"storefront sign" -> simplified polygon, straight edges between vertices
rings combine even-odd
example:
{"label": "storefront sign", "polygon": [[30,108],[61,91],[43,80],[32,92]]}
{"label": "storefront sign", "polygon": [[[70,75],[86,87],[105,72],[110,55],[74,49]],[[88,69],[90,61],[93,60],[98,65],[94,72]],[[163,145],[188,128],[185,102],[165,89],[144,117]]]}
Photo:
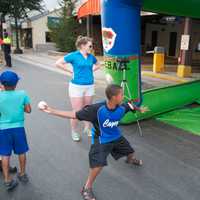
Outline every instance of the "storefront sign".
{"label": "storefront sign", "polygon": [[181,50],[188,50],[189,48],[190,35],[182,35],[181,40]]}

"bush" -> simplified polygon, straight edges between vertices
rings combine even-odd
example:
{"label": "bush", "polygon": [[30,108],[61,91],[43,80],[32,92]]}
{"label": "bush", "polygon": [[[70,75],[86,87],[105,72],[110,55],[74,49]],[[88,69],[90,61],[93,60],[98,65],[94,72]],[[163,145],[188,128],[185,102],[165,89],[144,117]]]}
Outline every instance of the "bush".
{"label": "bush", "polygon": [[63,0],[61,3],[62,10],[60,19],[58,22],[58,23],[51,25],[49,23],[48,27],[50,30],[50,36],[53,42],[55,42],[56,46],[60,52],[68,52],[76,50],[75,43],[77,36],[81,34],[80,24],[78,22],[76,18],[72,15],[74,4],[72,1],[73,0]]}
{"label": "bush", "polygon": [[67,52],[72,51],[76,49],[75,44],[76,39],[79,34],[78,31],[79,24],[78,23],[74,17],[68,17],[67,19],[63,20],[61,19],[59,23],[55,26],[51,28],[52,27],[49,27],[50,31],[51,29],[50,36],[53,42],[55,42],[57,49],[62,52]]}

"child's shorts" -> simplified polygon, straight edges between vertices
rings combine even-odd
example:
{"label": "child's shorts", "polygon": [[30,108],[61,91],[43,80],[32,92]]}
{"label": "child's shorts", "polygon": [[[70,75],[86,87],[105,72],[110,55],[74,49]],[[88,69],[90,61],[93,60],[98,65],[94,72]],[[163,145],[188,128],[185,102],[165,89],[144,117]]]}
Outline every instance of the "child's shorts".
{"label": "child's shorts", "polygon": [[29,149],[27,142],[26,135],[24,127],[20,127],[18,128],[13,128],[2,130],[0,130],[0,155],[3,156],[9,156],[13,153],[11,152],[14,151],[14,153],[18,155],[26,153]]}
{"label": "child's shorts", "polygon": [[133,148],[132,148],[130,144],[126,139],[126,138],[122,136],[118,139],[114,141],[108,143],[102,144],[96,143],[91,145],[89,156],[90,168],[101,167],[106,166],[107,164],[107,158],[110,153],[114,159],[117,160],[122,157],[127,156],[130,154],[135,152]]}

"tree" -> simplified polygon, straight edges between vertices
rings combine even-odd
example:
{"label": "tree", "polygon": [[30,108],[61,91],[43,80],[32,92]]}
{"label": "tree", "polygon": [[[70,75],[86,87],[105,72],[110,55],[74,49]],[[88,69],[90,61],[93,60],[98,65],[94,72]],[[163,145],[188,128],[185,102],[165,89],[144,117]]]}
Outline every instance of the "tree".
{"label": "tree", "polygon": [[42,4],[43,0],[1,0],[0,7],[2,6],[7,9],[4,12],[4,16],[5,14],[14,19],[16,32],[16,48],[14,52],[17,53],[22,53],[22,51],[19,47],[19,41],[18,34],[19,30],[18,21],[21,19],[27,18],[28,17],[27,13],[34,10],[38,11],[42,11],[43,9]]}
{"label": "tree", "polygon": [[75,45],[75,41],[80,32],[79,29],[79,24],[75,17],[73,15],[75,1],[71,0],[62,0],[60,4],[61,8],[60,19],[57,24],[48,24],[48,28],[49,28],[51,32],[50,34],[52,41],[56,43],[56,47],[57,47],[59,51],[63,52],[67,52],[72,51],[76,49]]}
{"label": "tree", "polygon": [[0,5],[0,38],[4,37],[3,36],[3,29],[2,25],[5,21],[5,17],[7,13],[9,10],[9,2],[6,0],[1,0]]}

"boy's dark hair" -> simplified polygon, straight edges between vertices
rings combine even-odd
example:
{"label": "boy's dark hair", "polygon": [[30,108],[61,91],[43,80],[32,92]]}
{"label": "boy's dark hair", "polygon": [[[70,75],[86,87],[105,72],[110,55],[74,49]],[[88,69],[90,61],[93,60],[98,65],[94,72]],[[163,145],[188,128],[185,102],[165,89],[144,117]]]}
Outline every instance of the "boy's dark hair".
{"label": "boy's dark hair", "polygon": [[121,89],[122,91],[122,87],[118,85],[114,84],[110,84],[106,87],[105,92],[106,96],[109,101],[113,96],[114,96],[118,95],[120,91]]}
{"label": "boy's dark hair", "polygon": [[4,84],[4,89],[7,90],[15,90],[16,86],[17,85],[13,86],[5,86]]}

